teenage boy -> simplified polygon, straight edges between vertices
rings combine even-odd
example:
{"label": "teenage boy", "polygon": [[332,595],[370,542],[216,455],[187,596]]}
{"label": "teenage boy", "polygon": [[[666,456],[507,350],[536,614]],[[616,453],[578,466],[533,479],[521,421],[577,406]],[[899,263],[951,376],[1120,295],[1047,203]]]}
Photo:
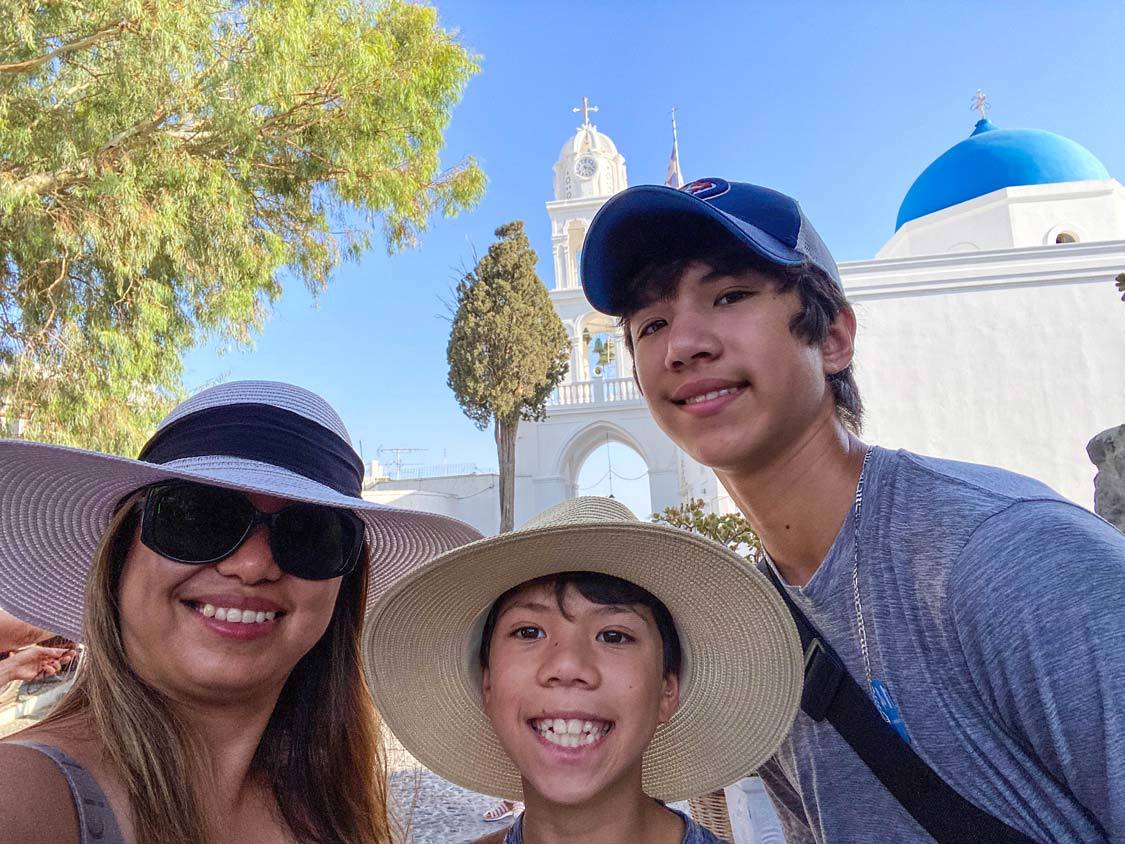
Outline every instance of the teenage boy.
{"label": "teenage boy", "polygon": [[716,179],[694,181],[681,190],[643,185],[614,196],[596,215],[584,243],[582,275],[586,297],[597,310],[620,317],[633,358],[635,377],[656,422],[686,453],[713,470],[764,543],[766,571],[787,599],[807,645],[805,694],[792,734],[760,771],[791,842],[942,840],[1125,842],[1125,536],[1036,481],[1002,470],[870,447],[859,440],[862,405],[852,372],[856,319],[847,302],[833,258],[794,200],[773,190]]}
{"label": "teenage boy", "polygon": [[791,725],[799,700],[802,668],[799,640],[785,605],[766,579],[728,548],[684,531],[640,522],[621,503],[609,499],[585,497],[552,507],[520,530],[474,543],[438,558],[403,578],[380,600],[365,630],[365,659],[376,704],[395,737],[424,765],[463,787],[526,803],[514,826],[480,840],[500,844],[719,844],[714,834],[661,803],[701,795],[735,779],[774,752]]}

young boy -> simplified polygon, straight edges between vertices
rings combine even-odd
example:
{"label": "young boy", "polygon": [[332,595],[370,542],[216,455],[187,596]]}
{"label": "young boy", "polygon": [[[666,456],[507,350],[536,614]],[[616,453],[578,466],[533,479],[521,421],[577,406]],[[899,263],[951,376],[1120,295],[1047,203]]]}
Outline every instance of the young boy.
{"label": "young boy", "polygon": [[[591,225],[583,251],[582,279],[591,305],[622,320],[640,387],[655,421],[690,456],[711,467],[758,534],[768,555],[764,568],[811,625],[806,696],[791,735],[759,771],[781,817],[788,841],[1124,841],[1125,832],[1125,536],[1036,481],[1002,470],[868,447],[858,437],[863,408],[851,369],[856,323],[831,255],[793,198],[759,186],[704,178],[677,190],[653,186],[634,187],[607,201]],[[890,754],[875,752],[871,733],[880,733]]]}
{"label": "young boy", "polygon": [[765,578],[727,548],[686,531],[639,522],[623,505],[610,499],[580,498],[552,507],[523,529],[474,543],[431,561],[399,581],[377,605],[365,634],[365,659],[376,704],[397,739],[425,766],[463,787],[526,803],[514,826],[481,840],[509,844],[604,844],[641,841],[651,844],[717,844],[717,837],[663,803],[700,795],[736,780],[777,748],[796,714],[802,668],[799,641],[786,607]]}

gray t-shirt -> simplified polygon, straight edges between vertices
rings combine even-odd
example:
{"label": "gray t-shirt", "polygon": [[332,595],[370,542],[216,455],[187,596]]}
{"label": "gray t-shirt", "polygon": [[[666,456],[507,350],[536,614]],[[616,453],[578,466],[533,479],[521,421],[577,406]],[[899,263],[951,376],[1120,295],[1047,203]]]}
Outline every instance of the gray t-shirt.
{"label": "gray t-shirt", "polygon": [[[975,804],[1039,842],[1125,842],[1125,534],[1036,481],[1003,470],[876,448],[867,467],[859,537],[859,581],[872,674],[887,685],[904,721],[914,750],[944,780]],[[781,818],[789,842],[925,841],[932,840],[875,778],[827,721],[818,724],[800,712],[791,735],[759,771]],[[852,586],[854,523],[850,513],[821,567],[804,588],[787,587],[791,597],[837,652],[854,678],[868,691],[857,629]]]}

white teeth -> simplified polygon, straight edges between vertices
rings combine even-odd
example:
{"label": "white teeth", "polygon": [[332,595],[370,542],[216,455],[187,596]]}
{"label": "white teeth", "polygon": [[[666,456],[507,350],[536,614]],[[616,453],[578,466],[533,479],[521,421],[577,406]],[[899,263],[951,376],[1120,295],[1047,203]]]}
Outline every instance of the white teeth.
{"label": "white teeth", "polygon": [[611,722],[594,722],[575,719],[540,719],[531,723],[540,736],[550,743],[563,747],[574,748],[590,745],[598,741],[609,732],[612,726]]}
{"label": "white teeth", "polygon": [[209,603],[193,605],[195,609],[206,617],[223,621],[246,624],[271,622],[275,620],[278,615],[277,611],[262,611],[244,610],[233,608],[217,607]]}
{"label": "white teeth", "polygon": [[731,387],[733,388],[724,388],[716,391],[712,391],[702,395],[692,397],[685,400],[684,404],[694,404],[712,400],[720,396],[730,394],[736,392],[739,388]]}

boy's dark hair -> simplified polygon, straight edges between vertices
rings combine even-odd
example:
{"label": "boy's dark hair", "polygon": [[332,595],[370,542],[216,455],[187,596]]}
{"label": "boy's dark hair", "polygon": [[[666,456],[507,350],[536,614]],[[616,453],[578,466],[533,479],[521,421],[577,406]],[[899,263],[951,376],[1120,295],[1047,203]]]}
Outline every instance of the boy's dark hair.
{"label": "boy's dark hair", "polygon": [[[839,313],[850,306],[845,294],[835,281],[813,266],[781,267],[761,259],[746,248],[702,237],[683,257],[670,261],[656,261],[645,266],[627,284],[623,297],[625,305],[620,321],[627,349],[633,355],[633,345],[629,324],[631,316],[648,305],[672,297],[686,267],[695,260],[705,262],[717,273],[734,276],[753,270],[769,276],[776,281],[778,292],[783,293],[795,288],[799,294],[801,307],[790,323],[791,334],[817,346],[827,338],[829,327]],[[850,364],[845,369],[825,377],[833,393],[837,414],[847,428],[858,435],[862,426],[863,405],[854,376],[854,366]],[[637,381],[635,363],[632,376]]]}
{"label": "boy's dark hair", "polygon": [[564,604],[567,588],[572,586],[587,600],[600,605],[615,605],[644,606],[650,609],[662,640],[663,672],[679,675],[682,662],[681,645],[670,613],[662,602],[646,590],[624,579],[609,575],[586,571],[570,571],[546,576],[522,583],[505,592],[492,604],[482,632],[479,653],[481,668],[488,668],[491,642],[500,608],[515,592],[529,586],[553,586],[558,608],[565,618],[570,619]]}

